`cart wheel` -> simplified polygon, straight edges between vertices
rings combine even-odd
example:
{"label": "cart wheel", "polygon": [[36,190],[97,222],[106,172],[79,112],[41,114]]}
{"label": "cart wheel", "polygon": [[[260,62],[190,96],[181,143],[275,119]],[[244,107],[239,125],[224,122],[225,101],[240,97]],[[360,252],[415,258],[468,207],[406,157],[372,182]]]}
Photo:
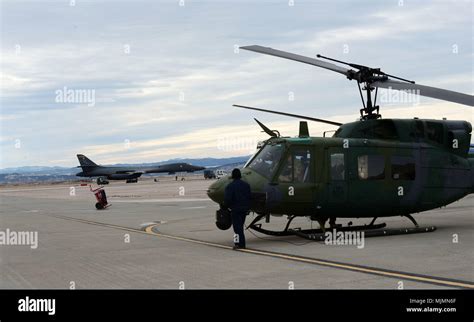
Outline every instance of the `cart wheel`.
{"label": "cart wheel", "polygon": [[103,209],[103,205],[100,203],[96,203],[95,206],[97,210],[99,210]]}

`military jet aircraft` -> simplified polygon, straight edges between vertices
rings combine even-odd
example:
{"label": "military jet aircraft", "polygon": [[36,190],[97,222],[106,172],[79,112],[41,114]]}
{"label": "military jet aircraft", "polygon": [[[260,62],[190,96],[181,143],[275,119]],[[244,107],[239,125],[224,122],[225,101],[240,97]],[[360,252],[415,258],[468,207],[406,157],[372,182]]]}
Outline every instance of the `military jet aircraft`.
{"label": "military jet aircraft", "polygon": [[206,167],[196,166],[186,163],[174,163],[150,167],[132,167],[104,166],[98,165],[82,154],[78,154],[77,157],[83,171],[76,174],[76,176],[85,177],[97,177],[97,184],[107,184],[109,180],[126,180],[127,183],[137,182],[138,178],[143,174],[148,173],[165,173],[174,174],[178,172],[191,172],[203,170]]}

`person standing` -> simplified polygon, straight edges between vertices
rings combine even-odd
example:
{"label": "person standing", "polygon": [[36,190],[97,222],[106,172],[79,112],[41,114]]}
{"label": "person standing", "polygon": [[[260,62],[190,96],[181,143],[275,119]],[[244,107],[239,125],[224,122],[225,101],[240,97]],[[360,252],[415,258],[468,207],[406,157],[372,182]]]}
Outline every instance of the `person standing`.
{"label": "person standing", "polygon": [[244,249],[246,246],[244,231],[244,226],[245,220],[250,208],[251,192],[250,185],[241,179],[241,172],[238,168],[232,170],[232,176],[233,181],[225,187],[225,207],[230,208],[231,210],[232,223],[234,232],[234,250],[239,249]]}

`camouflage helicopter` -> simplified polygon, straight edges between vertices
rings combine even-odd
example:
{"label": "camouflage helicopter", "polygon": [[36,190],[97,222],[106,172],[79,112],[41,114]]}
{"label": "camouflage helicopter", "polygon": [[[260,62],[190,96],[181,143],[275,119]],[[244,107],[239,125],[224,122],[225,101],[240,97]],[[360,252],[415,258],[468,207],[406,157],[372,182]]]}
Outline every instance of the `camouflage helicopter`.
{"label": "camouflage helicopter", "polygon": [[[279,57],[312,65],[339,73],[357,82],[363,107],[360,111],[360,120],[346,124],[300,115],[241,105],[236,107],[288,116],[338,126],[332,137],[310,137],[306,121],[300,121],[299,137],[282,137],[278,131],[272,130],[255,119],[260,126],[270,137],[260,145],[242,170],[242,179],[250,184],[252,191],[251,211],[258,214],[248,227],[265,234],[278,236],[295,235],[311,239],[321,239],[329,219],[329,228],[343,231],[364,230],[367,237],[374,236],[435,231],[436,227],[420,227],[411,215],[447,205],[474,192],[474,154],[469,154],[472,125],[466,121],[418,119],[382,119],[376,102],[378,87],[408,92],[413,91],[420,95],[470,106],[474,105],[474,96],[443,89],[419,85],[412,81],[384,73],[380,69],[344,62],[319,55],[325,61],[261,46],[253,45],[241,49]],[[224,189],[231,179],[224,177],[212,184],[207,191],[210,199],[219,204],[221,209],[217,211],[216,224],[221,230],[230,227],[225,220],[227,210],[223,209]],[[413,221],[414,228],[384,230],[385,223],[375,224],[377,217],[403,216]],[[265,230],[259,221],[269,222],[271,216],[287,215],[288,222],[282,231]],[[319,223],[320,229],[290,229],[293,218],[305,216]],[[359,226],[344,226],[336,224],[336,218],[372,218],[371,223]],[[348,65],[349,69],[327,61]]]}

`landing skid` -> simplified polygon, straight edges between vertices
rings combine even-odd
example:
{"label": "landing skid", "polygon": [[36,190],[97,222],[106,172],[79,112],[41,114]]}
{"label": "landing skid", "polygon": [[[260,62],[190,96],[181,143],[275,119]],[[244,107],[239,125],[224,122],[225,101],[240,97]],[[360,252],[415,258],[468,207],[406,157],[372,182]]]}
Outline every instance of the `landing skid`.
{"label": "landing skid", "polygon": [[[436,226],[426,227],[420,227],[416,224],[415,228],[391,229],[385,229],[386,223],[374,224],[376,218],[374,218],[369,225],[347,226],[336,225],[326,230],[331,232],[360,231],[364,231],[364,237],[370,237],[387,236],[409,234],[431,232],[436,230]],[[264,218],[267,215],[258,215],[246,229],[250,228],[262,234],[273,236],[296,236],[307,239],[317,241],[324,241],[326,238],[325,232],[321,229],[299,229],[301,228],[290,229],[289,226],[291,222],[296,216],[290,216],[284,230],[280,231],[275,231],[264,229],[258,221]]]}

